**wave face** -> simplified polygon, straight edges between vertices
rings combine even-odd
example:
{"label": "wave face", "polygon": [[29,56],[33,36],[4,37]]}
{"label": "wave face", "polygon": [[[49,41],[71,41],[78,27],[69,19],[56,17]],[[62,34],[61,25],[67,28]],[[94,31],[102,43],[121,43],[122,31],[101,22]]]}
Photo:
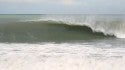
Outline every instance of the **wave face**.
{"label": "wave face", "polygon": [[61,23],[50,21],[43,21],[41,22],[25,22],[6,24],[1,24],[0,29],[0,41],[3,42],[54,42],[52,41],[57,42],[73,41],[82,40],[90,40],[94,39],[107,38],[111,36],[106,36],[102,33],[97,32],[95,33],[94,34],[90,27],[85,26],[69,25],[68,25]]}
{"label": "wave face", "polygon": [[[124,15],[3,15],[1,16],[0,17],[1,20],[0,25],[0,42],[33,42],[58,41],[71,41],[84,40],[99,39],[106,38],[110,38],[108,37],[114,38],[114,36],[118,38],[125,38],[125,17]],[[7,21],[4,21],[5,20]]]}

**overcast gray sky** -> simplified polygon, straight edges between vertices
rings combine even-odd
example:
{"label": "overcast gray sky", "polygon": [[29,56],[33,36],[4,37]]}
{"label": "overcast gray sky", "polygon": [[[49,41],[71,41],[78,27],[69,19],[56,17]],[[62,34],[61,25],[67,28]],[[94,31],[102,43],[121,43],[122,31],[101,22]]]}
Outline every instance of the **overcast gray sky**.
{"label": "overcast gray sky", "polygon": [[0,0],[0,14],[125,14],[125,0]]}

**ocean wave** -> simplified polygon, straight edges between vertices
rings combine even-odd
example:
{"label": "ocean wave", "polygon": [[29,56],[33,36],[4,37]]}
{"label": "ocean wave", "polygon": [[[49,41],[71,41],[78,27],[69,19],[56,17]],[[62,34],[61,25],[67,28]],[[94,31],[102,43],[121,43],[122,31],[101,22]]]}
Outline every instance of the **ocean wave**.
{"label": "ocean wave", "polygon": [[[27,19],[23,19],[26,18],[23,16],[19,19],[21,20],[14,20],[13,22],[9,22],[2,24],[0,24],[0,42],[35,42],[52,41],[70,41],[87,40],[97,39],[114,38],[125,38],[125,21],[125,17],[117,15],[42,15],[40,16],[39,14],[39,18],[35,16],[30,16],[29,15]],[[30,17],[31,17],[30,19],[28,18]]]}
{"label": "ocean wave", "polygon": [[110,17],[112,16],[100,16],[98,15],[94,16],[90,16],[86,15],[88,16],[83,15],[85,16],[76,15],[78,16],[74,15],[76,16],[62,15],[64,16],[60,15],[47,15],[39,19],[35,20],[27,20],[31,22],[31,21],[36,22],[47,21],[51,22],[51,21],[56,23],[57,21],[58,25],[60,22],[60,24],[64,23],[62,24],[73,25],[86,26],[92,29],[93,32],[101,32],[105,34],[103,35],[113,35],[117,37],[118,38],[125,38],[125,22],[123,17],[118,17],[114,16]]}

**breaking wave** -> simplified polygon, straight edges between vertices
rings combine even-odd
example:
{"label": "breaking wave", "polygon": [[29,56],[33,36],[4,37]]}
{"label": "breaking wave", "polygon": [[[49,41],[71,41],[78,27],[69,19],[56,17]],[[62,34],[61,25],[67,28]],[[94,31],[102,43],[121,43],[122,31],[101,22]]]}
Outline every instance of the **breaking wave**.
{"label": "breaking wave", "polygon": [[83,15],[85,16],[81,15],[73,15],[75,16],[71,15],[66,16],[68,15],[45,15],[45,16],[37,20],[30,20],[33,21],[38,21],[36,22],[41,21],[51,21],[58,22],[62,22],[69,25],[73,25],[86,26],[92,29],[93,32],[101,32],[105,34],[103,35],[113,35],[117,37],[118,38],[125,38],[125,17],[121,15],[120,16],[116,15]]}
{"label": "breaking wave", "polygon": [[21,19],[16,21],[15,19],[13,22],[12,22],[1,24],[0,25],[0,42],[32,42],[55,41],[71,41],[86,40],[108,38],[115,38],[113,37],[120,38],[125,38],[125,21],[125,17],[121,15],[42,15],[38,17],[40,18],[36,18],[32,16],[31,17],[33,18],[29,19],[24,19],[25,16],[21,16]]}

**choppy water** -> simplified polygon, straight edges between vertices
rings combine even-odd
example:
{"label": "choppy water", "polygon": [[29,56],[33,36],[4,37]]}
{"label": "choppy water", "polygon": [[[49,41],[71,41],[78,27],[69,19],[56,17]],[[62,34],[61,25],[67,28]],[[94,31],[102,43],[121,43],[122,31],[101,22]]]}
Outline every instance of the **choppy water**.
{"label": "choppy water", "polygon": [[125,15],[0,15],[0,70],[51,70],[103,70],[124,70],[125,68],[125,22]]}

